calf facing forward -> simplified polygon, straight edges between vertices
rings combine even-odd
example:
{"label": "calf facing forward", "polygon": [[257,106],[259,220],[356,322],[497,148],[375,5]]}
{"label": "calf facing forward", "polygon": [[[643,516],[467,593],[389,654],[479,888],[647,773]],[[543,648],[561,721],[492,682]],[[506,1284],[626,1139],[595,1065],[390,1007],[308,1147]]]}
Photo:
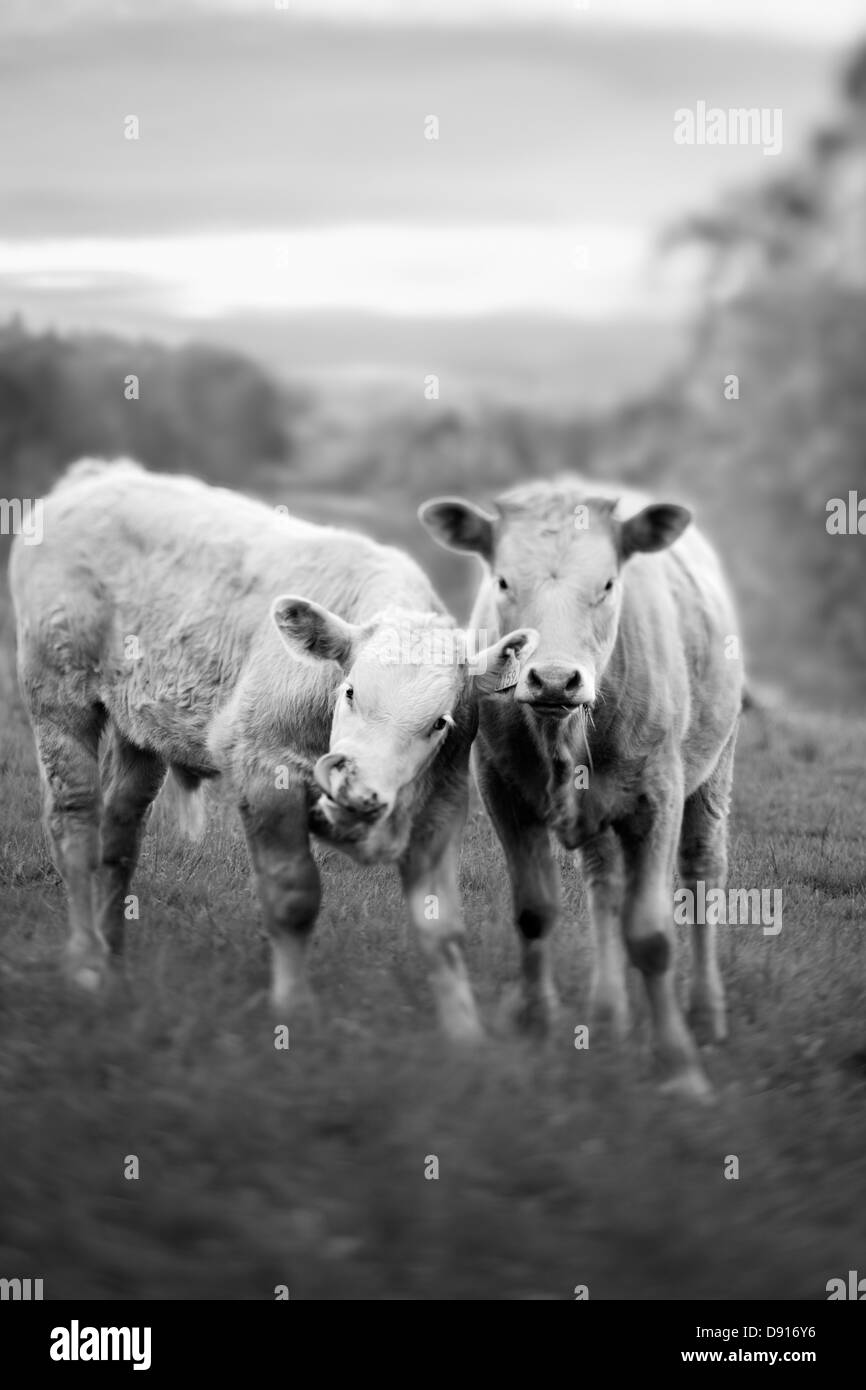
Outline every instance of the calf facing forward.
{"label": "calf facing forward", "polygon": [[[311,830],[363,863],[396,863],[413,920],[429,959],[442,1026],[454,1036],[472,1036],[480,1029],[459,946],[462,929],[457,873],[459,845],[466,813],[469,748],[477,726],[477,694],[500,684],[504,667],[532,635],[518,633],[474,657],[418,567],[406,555],[357,535],[284,517],[258,503],[190,479],[156,476],[127,461],[109,465],[87,461],[74,467],[45,502],[43,544],[13,547],[11,579],[18,624],[18,672],[35,735],[43,784],[46,827],[69,900],[71,971],[80,984],[94,989],[123,947],[124,905],[148,813],[170,767],[187,791],[218,775],[229,783],[240,812],[273,953],[272,995],[276,1007],[290,1016],[307,995],[305,949],[320,905],[320,877],[310,844]],[[430,921],[425,906],[435,894],[439,914]]]}
{"label": "calf facing forward", "polygon": [[[501,498],[492,514],[459,499],[438,499],[424,505],[420,518],[442,545],[480,555],[486,570],[470,623],[495,635],[523,622],[538,630],[539,640],[522,666],[513,701],[483,701],[473,758],[480,789],[507,857],[522,953],[519,1016],[526,1026],[545,1026],[555,1002],[547,942],[559,910],[559,877],[549,832],[582,859],[596,941],[591,1017],[624,1032],[628,1015],[619,927],[630,959],[643,974],[652,1012],[656,1041],[672,1087],[700,1095],[708,1088],[676,1000],[673,975],[673,875],[677,854],[683,887],[725,885],[726,830],[741,682],[734,613],[716,558],[683,509],[567,479],[518,487]],[[725,1034],[724,1000],[711,925],[695,924],[692,1009],[694,1024],[719,1039]]]}

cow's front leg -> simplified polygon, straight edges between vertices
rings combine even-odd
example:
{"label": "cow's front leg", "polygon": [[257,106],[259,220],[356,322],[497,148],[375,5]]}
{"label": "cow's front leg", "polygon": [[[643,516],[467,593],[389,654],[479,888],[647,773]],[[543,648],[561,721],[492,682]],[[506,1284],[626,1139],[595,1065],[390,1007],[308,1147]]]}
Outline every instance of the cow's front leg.
{"label": "cow's front leg", "polygon": [[665,1089],[700,1099],[710,1096],[710,1088],[699,1062],[697,1051],[676,999],[674,976],[674,939],[672,904],[674,860],[681,821],[681,801],[669,794],[647,799],[639,815],[621,827],[626,867],[623,925],[626,948],[631,961],[642,973],[651,1009],[655,1044],[666,1077]]}
{"label": "cow's front leg", "polygon": [[306,973],[307,947],[321,901],[320,876],[311,851],[307,823],[307,795],[305,787],[278,792],[279,803],[270,798],[264,805],[245,800],[240,809],[265,924],[272,946],[271,1002],[275,1011],[287,1021],[314,1004]]}
{"label": "cow's front leg", "polygon": [[466,813],[463,808],[455,817],[445,834],[416,832],[399,868],[411,923],[429,964],[431,984],[441,1028],[447,1036],[458,1041],[475,1041],[484,1035],[461,950],[464,928],[458,875],[460,842]]}
{"label": "cow's front leg", "polygon": [[584,843],[578,853],[587,890],[594,941],[594,959],[590,998],[590,1017],[593,1025],[599,1025],[620,1041],[628,1031],[629,1013],[622,939],[622,909],[624,877],[622,848],[613,830],[606,830]]}
{"label": "cow's front leg", "polygon": [[514,1008],[515,1023],[522,1032],[543,1034],[548,1031],[558,1011],[558,1000],[552,977],[550,938],[560,910],[560,873],[554,857],[550,832],[541,824],[516,791],[502,782],[492,765],[479,759],[476,764],[479,787],[505,854],[512,892],[513,909],[521,950],[521,976]]}

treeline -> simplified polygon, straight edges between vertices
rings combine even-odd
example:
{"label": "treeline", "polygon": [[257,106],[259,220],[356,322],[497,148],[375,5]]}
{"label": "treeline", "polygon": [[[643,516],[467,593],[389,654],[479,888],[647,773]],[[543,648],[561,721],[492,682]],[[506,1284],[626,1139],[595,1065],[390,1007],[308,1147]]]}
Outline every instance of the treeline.
{"label": "treeline", "polygon": [[815,699],[862,698],[866,691],[866,535],[828,531],[828,502],[853,494],[866,505],[866,45],[857,50],[841,75],[837,107],[785,175],[735,192],[717,207],[686,221],[671,240],[702,245],[706,256],[706,298],[696,323],[690,349],[675,380],[610,420],[596,460],[602,470],[628,466],[693,497],[721,543],[739,594],[753,663],[790,689]]}
{"label": "treeline", "polygon": [[[157,470],[192,472],[213,481],[258,491],[315,518],[355,524],[414,550],[459,613],[473,580],[472,567],[426,543],[413,516],[416,503],[433,493],[460,492],[487,499],[516,480],[574,469],[689,498],[721,549],[739,597],[748,659],[753,670],[813,700],[849,700],[866,695],[866,535],[828,533],[827,504],[834,497],[866,497],[866,47],[854,55],[840,83],[838,108],[784,177],[734,192],[716,208],[698,214],[665,237],[666,253],[686,240],[704,246],[707,295],[679,371],[647,396],[603,417],[582,418],[564,402],[560,411],[467,399],[460,406],[417,402],[414,408],[367,390],[316,395],[274,383],[258,365],[232,351],[196,346],[175,349],[105,337],[30,334],[17,322],[0,329],[0,496],[39,496],[68,461],[83,454],[131,454]],[[139,377],[139,399],[127,399],[129,375]]]}
{"label": "treeline", "polygon": [[[685,242],[703,249],[705,295],[679,369],[649,394],[605,416],[591,419],[500,404],[371,418],[317,440],[316,449],[348,491],[353,486],[393,498],[392,511],[415,546],[412,514],[416,500],[433,492],[459,491],[486,498],[518,477],[549,476],[569,467],[692,500],[699,519],[718,543],[739,598],[748,664],[755,673],[814,703],[849,704],[866,696],[866,538],[856,523],[843,535],[828,527],[828,506],[836,497],[866,506],[866,45],[856,51],[841,73],[836,106],[785,173],[730,192],[716,207],[700,212],[663,236],[660,253],[673,254]],[[456,606],[467,572],[425,550],[422,557]]]}
{"label": "treeline", "polygon": [[53,332],[31,333],[17,320],[0,327],[0,492],[4,497],[40,495],[71,459],[90,454],[109,456],[128,454],[161,471],[190,471],[217,482],[235,481],[271,463],[291,461],[291,405],[302,408],[302,397],[289,399],[254,362],[232,351],[198,345],[173,348],[149,342],[130,342],[106,335],[60,336]]}

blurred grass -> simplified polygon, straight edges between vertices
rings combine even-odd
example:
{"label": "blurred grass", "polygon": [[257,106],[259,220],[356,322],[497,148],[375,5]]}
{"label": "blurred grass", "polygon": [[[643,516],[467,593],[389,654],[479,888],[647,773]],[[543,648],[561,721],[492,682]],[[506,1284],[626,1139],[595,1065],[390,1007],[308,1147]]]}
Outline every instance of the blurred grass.
{"label": "blurred grass", "polygon": [[[463,854],[468,963],[492,1036],[476,1056],[455,1055],[438,1039],[420,957],[406,940],[396,882],[387,870],[359,870],[333,851],[322,854],[326,894],[311,959],[322,1015],[315,1029],[292,1028],[290,1051],[277,1051],[265,1000],[267,954],[237,829],[218,807],[204,842],[183,846],[160,814],[155,817],[136,884],[142,920],[128,925],[128,987],[103,1003],[80,998],[65,985],[58,966],[66,928],[63,891],[42,842],[32,746],[14,690],[7,620],[0,651],[0,904],[0,1273],[44,1278],[46,1298],[273,1298],[275,1285],[288,1284],[292,1298],[572,1298],[575,1284],[588,1284],[591,1298],[824,1298],[826,1281],[859,1264],[866,1234],[862,1189],[866,1120],[862,826],[866,796],[854,756],[864,737],[863,721],[752,718],[745,726],[737,769],[731,883],[782,888],[785,925],[775,939],[752,927],[720,928],[722,966],[732,1010],[732,1042],[707,1059],[720,1096],[713,1110],[683,1108],[660,1097],[650,1077],[645,1012],[636,978],[629,981],[639,1023],[622,1055],[601,1045],[575,1051],[572,1030],[585,1020],[590,959],[584,897],[576,874],[565,866],[566,912],[556,943],[556,973],[564,1006],[561,1026],[547,1045],[533,1048],[496,1028],[497,1004],[517,961],[500,852],[481,813],[470,823]],[[740,1157],[740,1181],[722,1177],[728,1154]],[[141,1161],[138,1181],[122,1177],[130,1153]],[[439,1181],[423,1177],[428,1154],[439,1158]]]}

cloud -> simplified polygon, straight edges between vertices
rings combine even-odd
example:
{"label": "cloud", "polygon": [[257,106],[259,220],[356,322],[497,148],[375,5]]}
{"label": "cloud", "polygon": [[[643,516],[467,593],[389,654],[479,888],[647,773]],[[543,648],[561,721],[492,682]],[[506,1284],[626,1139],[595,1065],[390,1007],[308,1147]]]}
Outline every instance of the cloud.
{"label": "cloud", "polygon": [[646,234],[637,228],[613,225],[569,226],[459,223],[433,226],[384,222],[330,225],[287,230],[121,238],[87,238],[0,242],[0,276],[23,290],[48,286],[100,293],[111,283],[140,284],[163,308],[188,319],[206,319],[243,311],[272,312],[342,309],[401,317],[472,317],[492,313],[529,312],[583,319],[603,319],[628,309],[630,313],[669,314],[673,308],[670,287],[656,298],[644,274],[647,250]]}

